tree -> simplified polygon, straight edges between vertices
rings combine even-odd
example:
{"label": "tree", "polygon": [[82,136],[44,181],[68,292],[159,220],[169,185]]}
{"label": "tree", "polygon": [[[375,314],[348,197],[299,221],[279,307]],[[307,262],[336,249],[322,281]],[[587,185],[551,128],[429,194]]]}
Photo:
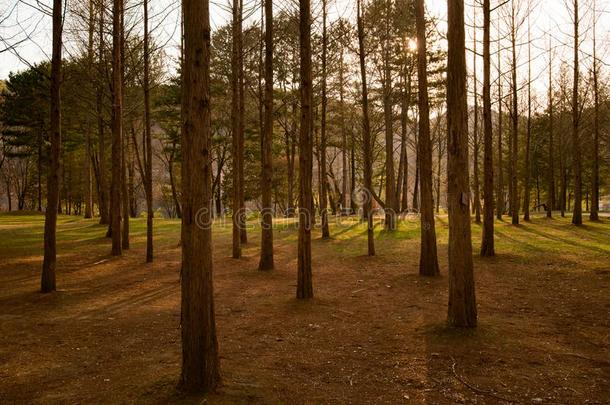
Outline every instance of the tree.
{"label": "tree", "polygon": [[[85,183],[85,204],[84,217],[87,219],[92,218],[93,204],[92,176],[91,161],[92,154],[91,145],[92,125],[90,119],[87,120],[86,137],[86,141],[84,157],[83,161],[84,165]],[[93,0],[89,0],[88,9],[89,13],[88,18],[88,32],[87,55],[87,72],[90,79],[94,78],[94,44],[95,16]]]}
{"label": "tree", "polygon": [[364,42],[364,26],[361,7],[361,0],[357,0],[357,19],[360,69],[362,92],[362,104],[363,148],[364,175],[363,206],[363,215],[367,222],[367,234],[368,256],[375,256],[372,204],[372,196],[373,192],[372,183],[372,157],[371,134],[369,115],[369,106],[366,67],[366,60]]}
{"label": "tree", "polygon": [[574,34],[573,38],[574,42],[573,78],[572,101],[572,160],[574,175],[574,201],[572,221],[573,225],[582,225],[582,169],[579,133],[580,129],[579,125],[580,121],[579,100],[579,40],[580,42],[579,33],[579,0],[573,0],[573,24]]}
{"label": "tree", "polygon": [[449,250],[448,249],[449,272],[449,288],[448,321],[450,325],[460,327],[476,327],[477,315],[474,282],[470,222],[468,148],[467,102],[464,19],[464,0],[448,0],[448,35],[447,98],[448,172]]}
{"label": "tree", "polygon": [[473,10],[474,27],[473,31],[474,35],[473,46],[474,50],[473,55],[473,81],[474,91],[473,95],[474,99],[474,112],[473,135],[473,182],[474,196],[473,208],[475,215],[475,222],[480,225],[481,221],[481,210],[480,191],[479,168],[480,143],[479,136],[479,116],[477,66],[478,53],[477,52],[477,30],[476,7]]}
{"label": "tree", "polygon": [[312,106],[313,100],[312,79],[311,44],[311,0],[299,0],[299,32],[300,54],[300,91],[301,109],[299,143],[299,171],[300,175],[299,204],[298,269],[297,292],[297,298],[302,299],[313,298],[312,271],[311,244],[312,213],[313,209],[312,182],[313,148],[312,138],[313,116]]}
{"label": "tree", "polygon": [[593,34],[593,40],[592,44],[593,48],[593,64],[592,68],[593,84],[594,109],[593,126],[593,158],[591,198],[590,220],[595,221],[599,220],[599,195],[600,183],[599,176],[600,138],[599,111],[600,107],[599,96],[599,62],[597,56],[597,35],[596,31],[597,19],[596,1],[593,0],[593,24],[592,28]]}
{"label": "tree", "polygon": [[432,180],[432,146],[430,136],[429,103],[428,96],[427,61],[426,26],[424,0],[416,0],[417,51],[418,63],[419,126],[419,134],[418,151],[420,171],[421,199],[420,219],[421,223],[421,246],[419,268],[420,276],[437,276],[439,272],[437,253]]}
{"label": "tree", "polygon": [[327,106],[328,102],[327,91],[327,54],[328,46],[327,23],[327,4],[326,0],[322,0],[322,22],[323,26],[322,41],[322,91],[320,148],[320,176],[321,180],[320,185],[320,208],[322,232],[322,238],[326,239],[330,237],[328,220],[327,203],[328,199],[327,174]]}
{"label": "tree", "polygon": [[530,183],[531,179],[531,168],[530,155],[532,131],[532,104],[531,83],[532,79],[531,74],[531,32],[530,19],[531,9],[529,0],[528,1],[527,11],[528,51],[528,68],[527,91],[527,101],[528,105],[527,118],[526,141],[525,149],[524,170],[524,174],[525,178],[524,183],[524,221],[530,221],[530,199],[531,187]]}
{"label": "tree", "polygon": [[552,44],[549,39],[549,64],[548,68],[549,76],[548,103],[549,125],[548,159],[549,164],[548,173],[548,183],[547,212],[546,214],[547,218],[552,218],[552,212],[555,206],[555,185],[554,152],[554,115],[553,82],[552,53]]}
{"label": "tree", "polygon": [[53,26],[52,31],[51,87],[50,136],[50,147],[49,164],[47,180],[47,203],[45,215],[44,238],[44,254],[41,279],[41,293],[48,293],[56,290],[56,234],[59,199],[59,185],[61,146],[61,91],[62,43],[63,21],[62,0],[54,0],[52,15]]}
{"label": "tree", "polygon": [[232,32],[231,84],[232,96],[232,109],[231,111],[232,133],[233,191],[232,212],[232,254],[233,258],[241,258],[241,252],[240,229],[244,226],[240,200],[240,196],[243,191],[243,186],[240,181],[243,168],[243,123],[242,125],[243,115],[240,106],[240,101],[243,96],[242,87],[240,84],[240,77],[242,73],[242,67],[240,64],[240,60],[242,49],[242,12],[240,0],[233,0],[232,13],[233,13]]}
{"label": "tree", "polygon": [[[503,163],[504,165],[503,152],[503,114],[502,107],[504,103],[502,95],[502,76],[501,53],[502,45],[498,40],[497,60],[498,82],[498,152],[498,186],[496,198],[496,216],[498,220],[502,220],[505,206],[504,205],[505,199],[504,176]],[[498,28],[498,35],[500,38],[500,31]]]}
{"label": "tree", "polygon": [[272,162],[273,126],[273,13],[272,0],[264,0],[265,16],[265,62],[264,66],[265,72],[264,111],[263,131],[261,135],[261,163],[262,168],[261,175],[262,206],[261,243],[261,249],[259,265],[259,270],[265,271],[274,269],[273,254],[273,217],[272,194],[273,170]]}
{"label": "tree", "polygon": [[144,129],[145,137],[143,158],[144,172],[144,187],[146,198],[147,215],[146,246],[146,262],[151,263],[153,260],[153,220],[154,216],[153,205],[152,166],[152,140],[150,110],[150,51],[149,40],[148,17],[148,0],[143,0],[144,13],[143,17],[144,29],[144,48],[143,52],[144,62],[143,76],[144,98]]}
{"label": "tree", "polygon": [[123,84],[121,48],[122,50],[122,29],[121,29],[123,9],[123,0],[113,0],[113,23],[112,70],[112,93],[113,97],[112,106],[112,150],[111,205],[110,209],[111,221],[112,255],[117,256],[122,254],[121,231],[121,184],[122,124],[122,104],[123,100],[122,91]]}
{"label": "tree", "polygon": [[511,114],[511,126],[509,154],[510,165],[509,184],[509,201],[512,220],[512,225],[519,225],[519,219],[518,176],[517,170],[518,162],[518,125],[519,121],[518,104],[517,61],[517,6],[514,0],[511,1],[511,9],[510,38],[511,41],[512,53],[511,73],[512,77],[511,84],[511,101],[512,105]]}
{"label": "tree", "polygon": [[216,333],[213,294],[213,275],[211,217],[210,202],[212,198],[211,185],[211,174],[212,170],[210,145],[211,139],[210,82],[210,43],[209,0],[183,0],[184,29],[184,53],[182,99],[182,219],[181,238],[182,244],[181,301],[182,370],[180,384],[185,391],[207,392],[215,389],[220,379],[218,349]]}
{"label": "tree", "polygon": [[392,75],[392,69],[390,57],[391,53],[391,27],[393,22],[391,18],[392,2],[388,0],[385,5],[384,31],[384,35],[382,48],[383,70],[383,106],[384,118],[385,140],[385,152],[386,158],[385,171],[386,197],[384,211],[385,209],[385,230],[392,231],[396,229],[396,212],[398,209],[396,205],[394,158],[393,115],[392,110],[393,106]]}
{"label": "tree", "polygon": [[490,0],[483,0],[484,27],[483,50],[483,69],[484,73],[483,94],[484,158],[484,186],[483,195],[484,199],[483,228],[481,250],[481,256],[488,257],[495,255],[494,238],[494,220],[493,161],[492,117],[491,100],[491,66],[490,39],[491,13]]}
{"label": "tree", "polygon": [[108,194],[106,176],[106,145],[105,134],[104,111],[104,90],[105,82],[100,78],[105,77],[106,61],[105,28],[104,20],[105,10],[104,1],[100,0],[99,9],[99,30],[98,34],[99,38],[98,49],[98,77],[96,91],[96,106],[98,121],[98,151],[96,176],[97,180],[98,196],[98,205],[100,216],[100,224],[110,224],[108,201]]}

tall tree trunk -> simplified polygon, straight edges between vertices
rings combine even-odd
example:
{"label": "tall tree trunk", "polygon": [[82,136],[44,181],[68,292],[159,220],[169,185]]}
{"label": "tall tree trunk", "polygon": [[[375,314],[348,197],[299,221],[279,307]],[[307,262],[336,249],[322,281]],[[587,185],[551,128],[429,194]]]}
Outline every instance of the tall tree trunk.
{"label": "tall tree trunk", "polygon": [[483,54],[483,69],[484,73],[483,94],[484,158],[484,213],[481,252],[481,256],[490,257],[495,255],[494,238],[494,196],[493,173],[493,136],[491,98],[491,68],[490,37],[491,17],[490,0],[483,0],[484,23]]}
{"label": "tall tree trunk", "polygon": [[121,233],[121,160],[122,138],[122,85],[123,83],[121,61],[122,36],[121,23],[123,11],[123,0],[114,0],[113,7],[113,35],[112,64],[113,68],[112,77],[113,81],[112,90],[113,97],[112,114],[112,160],[111,183],[111,206],[110,210],[111,218],[112,255],[117,256],[122,254]]}
{"label": "tall tree trunk", "polygon": [[342,160],[342,207],[342,214],[351,213],[350,206],[349,183],[349,171],[348,154],[347,135],[345,113],[346,107],[344,97],[345,99],[345,78],[344,49],[342,46],[340,50],[339,69],[339,82],[340,104],[340,122],[341,138]]}
{"label": "tall tree trunk", "polygon": [[512,106],[511,117],[512,121],[511,136],[510,159],[510,184],[509,188],[510,200],[510,206],[513,225],[519,225],[519,209],[518,186],[518,175],[517,171],[518,163],[518,99],[517,89],[518,87],[517,78],[516,27],[516,4],[511,4],[512,8],[511,15],[511,32],[512,58],[512,64],[511,68],[512,76],[512,92],[511,96]]}
{"label": "tall tree trunk", "polygon": [[371,256],[375,255],[372,203],[373,196],[372,179],[372,156],[371,133],[369,117],[369,106],[365,56],[364,37],[364,26],[361,7],[361,0],[357,0],[357,16],[359,55],[361,79],[362,90],[363,140],[364,183],[363,198],[363,214],[367,222],[367,233],[368,255]]}
{"label": "tall tree trunk", "polygon": [[423,276],[437,276],[439,272],[436,239],[432,179],[432,146],[430,136],[429,105],[428,92],[427,65],[426,26],[424,0],[416,0],[415,6],[416,10],[416,21],[418,50],[417,54],[418,64],[419,124],[419,148],[418,152],[421,174],[421,244],[419,268],[419,274]]}
{"label": "tall tree trunk", "polygon": [[128,187],[127,180],[127,153],[129,146],[129,140],[127,137],[123,137],[122,141],[123,143],[121,157],[121,196],[122,194],[121,202],[123,222],[122,231],[122,249],[127,251],[130,247],[129,234],[130,231]]}
{"label": "tall tree trunk", "polygon": [[[91,147],[91,141],[92,125],[88,116],[87,121],[87,127],[85,137],[85,150],[83,160],[85,182],[84,186],[85,190],[84,201],[85,206],[84,211],[84,218],[88,219],[92,217],[93,201],[92,179],[91,158],[92,154]],[[93,0],[89,0],[88,33],[87,56],[87,67],[89,79],[93,81],[94,73],[94,53],[93,49],[94,43],[94,28],[95,20]]]}
{"label": "tall tree trunk", "polygon": [[183,212],[181,234],[182,248],[181,299],[182,372],[180,381],[182,389],[192,392],[205,392],[214,390],[220,381],[218,346],[216,334],[213,289],[212,233],[211,226],[211,175],[212,171],[211,154],[210,66],[210,43],[209,0],[183,0],[184,30],[184,59],[182,95],[182,206]]}
{"label": "tall tree trunk", "polygon": [[477,322],[477,314],[473,270],[469,204],[469,188],[467,102],[464,18],[464,0],[449,0],[448,5],[448,54],[447,79],[448,171],[449,249],[448,248],[449,279],[448,324],[458,327],[475,327]]}
{"label": "tall tree trunk", "polygon": [[480,146],[479,133],[479,119],[478,96],[477,67],[477,60],[478,56],[477,51],[477,39],[476,35],[477,31],[476,21],[476,5],[473,11],[475,24],[474,31],[474,41],[473,64],[474,99],[474,110],[473,141],[473,178],[474,200],[473,208],[475,215],[475,222],[480,225],[481,221],[481,210],[480,191],[479,168],[479,150]]}
{"label": "tall tree trunk", "polygon": [[274,269],[273,244],[273,217],[272,194],[273,171],[272,162],[273,124],[273,14],[272,0],[264,0],[265,14],[265,63],[264,68],[265,72],[264,115],[264,122],[263,131],[261,139],[261,158],[262,162],[261,183],[262,200],[261,249],[259,265],[259,270],[265,271]]}
{"label": "tall tree trunk", "polygon": [[100,0],[99,11],[100,14],[99,21],[98,68],[98,76],[96,94],[96,103],[98,122],[98,193],[100,220],[100,224],[106,225],[110,224],[110,220],[108,202],[109,197],[107,180],[106,161],[106,147],[104,117],[104,75],[106,61],[105,57],[106,47],[104,38],[105,32],[105,9],[104,0]]}
{"label": "tall tree trunk", "polygon": [[327,49],[328,45],[327,30],[327,0],[322,0],[322,22],[323,26],[322,41],[322,90],[321,121],[320,144],[320,175],[321,179],[320,184],[320,209],[322,233],[322,238],[326,239],[330,238],[330,234],[328,220],[328,212],[327,205],[328,201],[327,172],[327,158],[326,154],[327,144]]}
{"label": "tall tree trunk", "polygon": [[239,79],[240,61],[240,57],[242,42],[242,17],[240,0],[233,0],[232,11],[233,15],[232,28],[232,38],[233,36],[231,65],[232,69],[231,81],[232,99],[232,161],[233,165],[232,172],[233,188],[232,211],[232,257],[237,259],[241,257],[241,244],[240,237],[241,229],[244,225],[240,197],[241,190],[243,186],[240,181],[241,161],[240,139],[243,135],[240,130],[242,128],[241,123],[240,105],[241,89]]}
{"label": "tall tree trunk", "polygon": [[579,133],[579,125],[580,117],[578,97],[579,85],[579,39],[579,0],[573,0],[574,13],[573,17],[574,25],[574,50],[573,73],[572,112],[572,153],[574,176],[574,202],[572,222],[575,225],[582,225],[582,170]]}
{"label": "tall tree trunk", "polygon": [[548,156],[549,169],[548,176],[547,212],[546,214],[547,218],[552,218],[552,212],[555,207],[555,201],[554,154],[553,152],[554,148],[554,141],[553,137],[554,133],[554,117],[553,94],[553,85],[552,52],[551,42],[549,40],[549,64],[548,68],[549,72],[548,107],[549,113],[549,133]]}
{"label": "tall tree trunk", "polygon": [[61,58],[63,21],[62,0],[54,0],[52,16],[52,50],[51,73],[51,83],[50,140],[50,146],[49,163],[47,179],[47,203],[45,215],[44,238],[44,254],[41,278],[41,293],[48,293],[56,290],[56,233],[59,198],[59,185],[61,146],[61,97],[60,93],[61,83],[61,73],[62,62]]}
{"label": "tall tree trunk", "polygon": [[149,40],[148,17],[148,0],[143,0],[144,14],[144,84],[144,118],[145,124],[144,161],[145,171],[144,186],[146,198],[147,213],[146,248],[146,262],[150,264],[153,260],[153,220],[154,216],[153,205],[152,170],[152,136],[150,114],[150,77],[149,73],[150,65],[150,51]]}
{"label": "tall tree trunk", "polygon": [[385,153],[386,157],[385,172],[386,181],[385,194],[385,231],[392,231],[396,229],[396,214],[397,208],[395,202],[395,185],[393,127],[392,106],[393,106],[392,93],[392,78],[390,41],[391,19],[391,11],[392,1],[386,2],[385,29],[385,35],[383,47],[383,100],[385,139]]}
{"label": "tall tree trunk", "polygon": [[402,143],[404,158],[402,184],[402,188],[401,211],[404,212],[408,211],[408,184],[409,176],[408,143],[408,111],[411,100],[412,93],[411,86],[411,76],[410,72],[405,72],[406,89],[401,104],[401,129]]}
{"label": "tall tree trunk", "polygon": [[239,205],[242,216],[241,220],[243,224],[240,229],[240,242],[243,244],[247,244],[248,239],[247,234],[245,210],[245,202],[244,157],[245,144],[244,131],[245,97],[244,72],[244,61],[243,38],[243,34],[242,30],[243,24],[243,0],[240,0],[239,6],[241,19],[240,20],[240,49],[238,62],[239,66],[238,71],[239,99],[239,113],[241,118],[239,124],[239,133],[240,135],[238,140],[239,158],[239,182],[240,186],[239,193]]}
{"label": "tall tree trunk", "polygon": [[[502,86],[501,55],[501,51],[502,47],[500,43],[498,43],[497,57],[498,71],[498,160],[498,186],[496,198],[497,199],[496,216],[498,220],[502,220],[502,218],[505,208],[504,170],[503,147],[503,112],[502,108],[503,104]],[[498,28],[498,38],[500,38],[500,31]]]}
{"label": "tall tree trunk", "polygon": [[300,0],[299,25],[300,60],[300,91],[301,107],[299,149],[299,176],[300,180],[299,197],[299,222],[298,257],[297,299],[313,298],[311,245],[311,236],[313,205],[312,190],[313,152],[312,136],[313,116],[312,106],[313,100],[312,75],[311,36],[311,0]]}
{"label": "tall tree trunk", "polygon": [[590,219],[592,221],[597,221],[599,218],[599,190],[600,186],[599,175],[599,148],[600,144],[599,137],[600,133],[599,116],[599,94],[597,49],[597,37],[596,30],[597,20],[596,1],[593,0],[593,8],[594,12],[593,19],[593,68],[593,90],[594,102],[593,133],[594,137],[593,142],[593,157],[592,180],[591,200]]}
{"label": "tall tree trunk", "polygon": [[527,84],[528,100],[528,110],[526,136],[525,155],[524,164],[525,162],[524,173],[525,178],[524,181],[524,221],[530,221],[530,208],[531,178],[530,167],[531,169],[530,156],[531,143],[532,111],[531,86],[531,37],[530,16],[531,10],[529,0],[527,9],[528,13],[527,19],[528,39],[528,80]]}

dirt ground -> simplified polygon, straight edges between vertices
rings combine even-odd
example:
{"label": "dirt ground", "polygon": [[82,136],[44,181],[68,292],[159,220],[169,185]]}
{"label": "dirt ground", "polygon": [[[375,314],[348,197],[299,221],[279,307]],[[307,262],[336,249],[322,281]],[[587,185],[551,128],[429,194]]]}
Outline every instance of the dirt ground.
{"label": "dirt ground", "polygon": [[[360,234],[351,238],[336,237],[329,241],[313,240],[315,300],[296,301],[296,233],[292,230],[276,231],[276,270],[266,273],[257,271],[258,235],[252,231],[242,260],[231,260],[229,228],[218,230],[214,249],[216,314],[223,383],[215,395],[186,397],[176,391],[181,355],[179,321],[180,314],[178,222],[158,221],[155,264],[144,264],[143,222],[138,223],[132,249],[120,258],[109,258],[109,241],[103,237],[103,228],[91,221],[71,220],[60,223],[58,292],[44,296],[38,292],[40,269],[41,221],[25,222],[2,216],[0,222],[0,318],[0,404],[25,403],[363,403],[547,403],[580,404],[610,403],[610,222],[573,233],[567,220],[548,227],[543,219],[516,229],[502,223],[498,228],[498,257],[491,259],[475,258],[479,327],[473,330],[458,330],[445,327],[447,293],[446,238],[441,234],[439,248],[442,276],[433,280],[418,277],[419,234],[408,229],[397,237],[379,236],[377,257],[364,257],[365,243]],[[593,242],[607,237],[608,248]],[[538,248],[534,240],[547,241]]]}

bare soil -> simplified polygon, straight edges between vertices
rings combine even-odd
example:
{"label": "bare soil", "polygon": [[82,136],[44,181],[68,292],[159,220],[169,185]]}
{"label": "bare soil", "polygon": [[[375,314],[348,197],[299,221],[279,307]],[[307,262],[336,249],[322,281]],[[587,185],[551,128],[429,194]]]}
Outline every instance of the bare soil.
{"label": "bare soil", "polygon": [[[294,231],[276,231],[275,271],[257,272],[258,236],[254,232],[241,260],[230,259],[230,239],[225,229],[218,235],[214,252],[216,313],[223,383],[218,392],[205,396],[186,396],[176,391],[181,359],[179,270],[180,254],[175,228],[164,232],[157,243],[155,264],[145,264],[142,233],[134,237],[133,248],[120,258],[109,258],[109,240],[103,238],[103,228],[88,222],[64,223],[60,229],[87,227],[85,237],[62,241],[59,250],[58,292],[46,295],[38,293],[41,259],[39,249],[29,255],[18,249],[0,248],[0,403],[303,403],[562,403],[567,404],[610,403],[610,258],[602,252],[585,262],[579,257],[555,257],[546,253],[502,252],[494,259],[475,258],[479,327],[470,331],[445,327],[447,292],[446,243],[439,244],[442,277],[431,279],[418,277],[419,238],[377,240],[378,256],[370,258],[353,252],[365,252],[365,239],[314,241],[314,300],[296,301],[296,247]],[[27,232],[40,232],[39,227],[6,226],[0,228],[3,238]]]}

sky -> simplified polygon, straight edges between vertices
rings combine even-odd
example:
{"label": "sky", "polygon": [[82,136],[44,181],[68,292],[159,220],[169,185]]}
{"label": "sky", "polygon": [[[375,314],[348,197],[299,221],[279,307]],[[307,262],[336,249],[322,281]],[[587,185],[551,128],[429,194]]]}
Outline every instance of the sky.
{"label": "sky", "polygon": [[[44,11],[50,14],[51,0],[0,0],[0,79],[7,79],[9,72],[25,69],[28,65],[49,59],[51,40],[51,18]],[[548,32],[552,33],[553,46],[557,48],[554,57],[555,63],[562,59],[571,60],[571,15],[565,2],[573,0],[511,0],[520,4],[520,15],[526,16],[529,1],[533,10],[530,16],[532,47],[532,69],[534,78],[547,76],[548,56],[546,51],[549,41]],[[177,56],[179,40],[180,3],[175,0],[149,0],[151,9],[153,35],[158,43],[163,44],[165,52],[170,56]],[[610,0],[596,0],[598,13],[597,31],[600,51],[598,57],[604,61],[603,67],[610,66],[607,52],[610,27]],[[68,11],[65,32],[64,56],[74,54],[81,45],[74,40],[79,29],[70,14],[74,13],[83,0],[68,0]],[[591,32],[590,28],[592,0],[581,0],[583,33],[582,56],[585,69],[590,65],[591,43]],[[341,16],[355,19],[355,0],[329,0],[329,21]],[[211,0],[211,21],[213,29],[226,23],[230,17],[228,9],[230,0]],[[427,13],[439,21],[437,27],[441,32],[445,30],[446,0],[426,0]],[[481,7],[475,10],[467,5],[465,14],[467,24],[473,24],[475,14],[479,26],[483,25]],[[258,18],[260,0],[245,0],[245,12],[251,11],[253,18]],[[510,3],[492,15],[492,19],[498,19],[509,11]],[[296,0],[288,1],[274,1],[276,11],[282,4],[290,4],[296,8]],[[473,29],[467,28],[467,46],[472,49]],[[539,93],[544,94],[545,80],[536,81]],[[467,58],[470,70],[474,70],[473,53],[468,53]],[[313,14],[319,14],[320,1],[313,0]],[[527,49],[523,45],[519,51],[520,58],[527,58]],[[482,78],[482,62],[479,57],[477,64],[478,75]],[[479,52],[481,49],[482,29],[477,34]],[[522,42],[527,41],[525,25],[522,31]],[[492,8],[505,0],[491,0]],[[522,65],[520,74],[527,72]],[[498,33],[492,28],[492,37]],[[5,48],[15,46],[10,51]]]}

